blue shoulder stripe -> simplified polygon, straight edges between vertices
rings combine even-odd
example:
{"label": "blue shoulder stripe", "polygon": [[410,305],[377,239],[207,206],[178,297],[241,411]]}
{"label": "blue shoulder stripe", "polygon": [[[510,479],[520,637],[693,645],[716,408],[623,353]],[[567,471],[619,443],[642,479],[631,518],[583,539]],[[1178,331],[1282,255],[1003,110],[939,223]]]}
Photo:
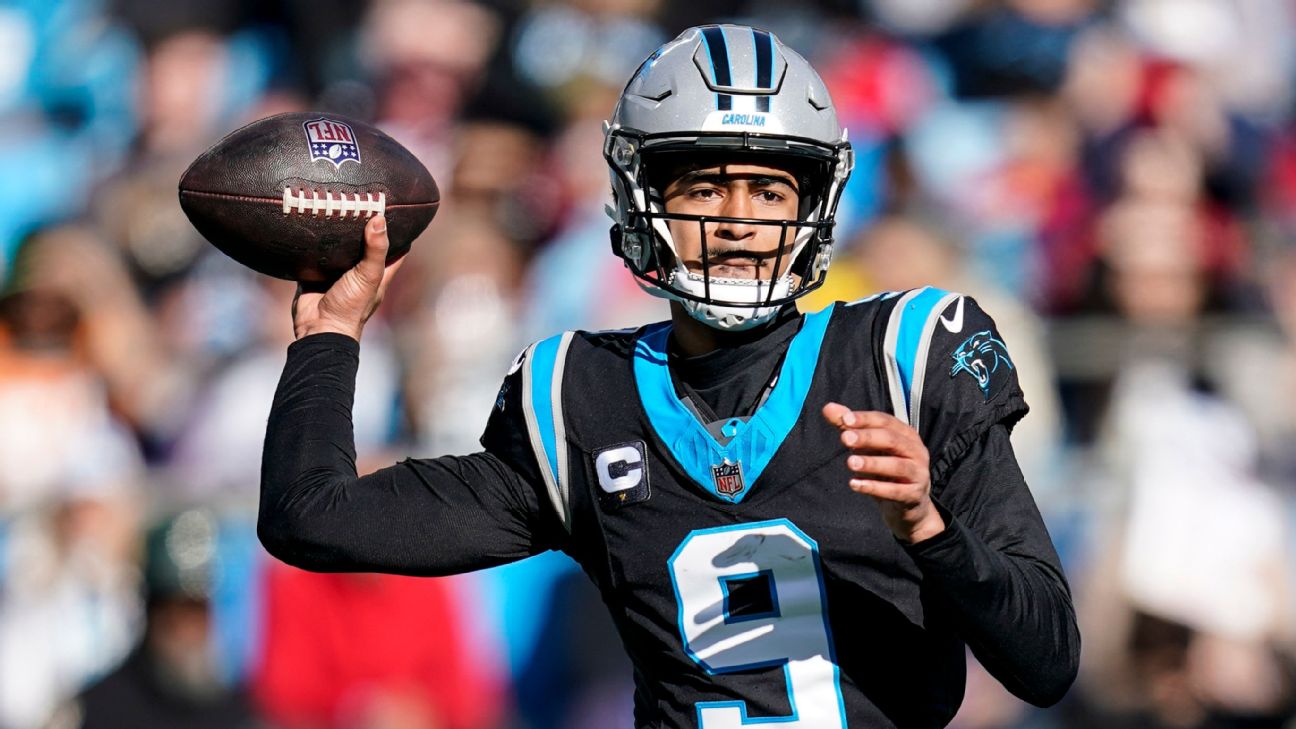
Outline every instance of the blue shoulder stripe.
{"label": "blue shoulder stripe", "polygon": [[884,344],[888,378],[894,415],[918,430],[921,399],[926,372],[926,362],[934,327],[945,307],[961,295],[930,287],[925,287],[907,292],[896,304],[888,320]]}
{"label": "blue shoulder stripe", "polygon": [[523,367],[523,405],[530,441],[553,506],[564,525],[570,528],[567,444],[562,407],[562,382],[567,351],[573,336],[573,332],[567,332],[535,343],[528,349]]}

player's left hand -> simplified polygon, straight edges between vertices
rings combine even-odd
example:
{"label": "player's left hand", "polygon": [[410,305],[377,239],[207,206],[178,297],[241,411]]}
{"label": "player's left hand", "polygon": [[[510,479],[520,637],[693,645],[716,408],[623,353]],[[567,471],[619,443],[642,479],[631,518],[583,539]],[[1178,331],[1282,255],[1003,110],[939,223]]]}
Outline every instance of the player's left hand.
{"label": "player's left hand", "polygon": [[839,428],[841,441],[850,451],[846,466],[858,477],[851,478],[848,484],[852,490],[872,497],[878,502],[885,522],[899,540],[910,543],[917,543],[943,532],[945,523],[931,498],[929,453],[916,430],[891,414],[874,411],[854,411],[839,403],[828,403],[821,412],[829,423]]}

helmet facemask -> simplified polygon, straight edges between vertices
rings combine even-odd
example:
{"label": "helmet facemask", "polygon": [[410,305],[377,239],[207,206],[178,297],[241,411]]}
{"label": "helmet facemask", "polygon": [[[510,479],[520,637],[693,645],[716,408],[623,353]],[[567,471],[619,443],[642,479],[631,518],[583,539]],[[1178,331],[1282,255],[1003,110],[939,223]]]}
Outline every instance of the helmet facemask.
{"label": "helmet facemask", "polygon": [[[713,327],[730,330],[745,329],[771,319],[781,307],[823,284],[831,252],[833,217],[854,160],[825,84],[806,60],[767,31],[740,25],[707,25],[688,29],[645,59],[625,87],[605,131],[604,154],[609,165],[616,208],[611,208],[613,249],[648,292],[679,302],[693,317]],[[670,161],[683,158],[696,166],[706,159],[721,164],[754,164],[790,171],[798,180],[799,209],[793,220],[741,219],[667,213],[661,193],[670,176]],[[755,257],[756,278],[725,279],[718,276],[710,262],[727,248],[717,243],[716,226],[756,225],[762,255],[776,232],[779,243],[769,270]],[[685,261],[672,231],[694,223],[701,238],[701,260]],[[709,210],[706,206],[685,205],[692,212]]]}
{"label": "helmet facemask", "polygon": [[[782,307],[823,284],[831,257],[833,213],[852,159],[847,143],[827,145],[814,141],[741,134],[692,133],[686,140],[672,135],[645,135],[618,128],[608,132],[605,155],[613,173],[613,186],[618,209],[609,211],[618,222],[612,229],[613,248],[648,293],[678,301],[691,316],[713,327],[737,332],[771,320]],[[683,170],[730,164],[759,164],[787,171],[796,179],[799,204],[795,219],[746,218],[666,212],[663,190]],[[758,226],[762,239],[777,230],[778,244],[772,251],[756,251],[757,275],[750,278],[724,278],[713,273],[716,263],[735,249],[714,235],[716,224]],[[696,225],[701,257],[688,267],[672,231],[672,223],[678,232],[680,225]]]}

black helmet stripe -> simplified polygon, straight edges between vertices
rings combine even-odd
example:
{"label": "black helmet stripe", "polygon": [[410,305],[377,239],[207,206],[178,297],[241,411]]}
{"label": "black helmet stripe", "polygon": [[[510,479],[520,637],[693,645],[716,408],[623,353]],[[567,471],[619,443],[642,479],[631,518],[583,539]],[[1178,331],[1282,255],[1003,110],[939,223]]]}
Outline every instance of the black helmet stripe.
{"label": "black helmet stripe", "polygon": [[[773,55],[772,39],[767,31],[753,29],[756,69],[756,87],[762,89],[772,89],[772,77]],[[762,95],[757,98],[757,110],[761,112],[768,112],[770,105],[770,95]]]}
{"label": "black helmet stripe", "polygon": [[[711,60],[713,75],[713,80],[716,86],[731,87],[732,83],[727,46],[723,31],[719,26],[710,26],[702,29],[703,37]],[[717,94],[717,110],[732,110],[732,96],[728,94]]]}

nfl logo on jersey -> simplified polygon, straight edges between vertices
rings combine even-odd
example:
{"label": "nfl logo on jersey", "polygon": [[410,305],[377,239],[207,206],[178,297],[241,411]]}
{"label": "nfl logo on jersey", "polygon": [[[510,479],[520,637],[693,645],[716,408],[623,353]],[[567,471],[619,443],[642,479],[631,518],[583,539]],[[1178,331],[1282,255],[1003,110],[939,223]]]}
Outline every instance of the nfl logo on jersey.
{"label": "nfl logo on jersey", "polygon": [[307,137],[312,162],[319,160],[326,160],[338,168],[347,161],[361,162],[360,153],[351,126],[342,122],[322,117],[302,123]]}
{"label": "nfl logo on jersey", "polygon": [[731,462],[726,458],[722,464],[712,465],[712,471],[717,493],[727,497],[735,496],[744,490],[745,484],[741,466],[741,462]]}

